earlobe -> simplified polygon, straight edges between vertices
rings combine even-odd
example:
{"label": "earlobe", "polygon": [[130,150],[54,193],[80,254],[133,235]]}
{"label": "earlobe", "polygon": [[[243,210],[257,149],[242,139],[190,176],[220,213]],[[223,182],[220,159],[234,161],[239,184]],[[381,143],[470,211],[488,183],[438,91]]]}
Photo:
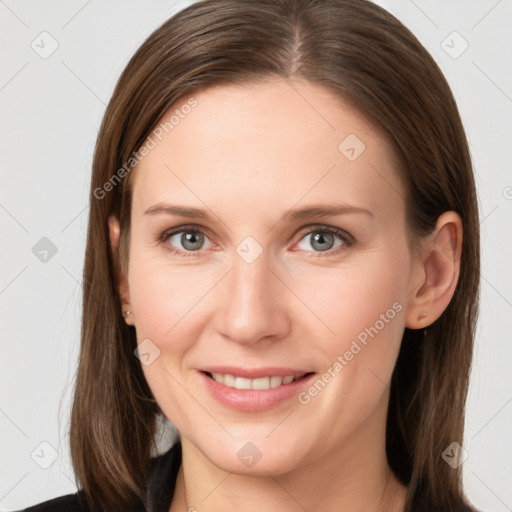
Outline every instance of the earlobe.
{"label": "earlobe", "polygon": [[413,289],[410,293],[406,315],[406,327],[413,329],[423,329],[439,318],[450,302],[455,291],[460,271],[460,263],[462,243],[462,223],[460,217],[457,213],[450,211],[442,214],[437,221],[435,231],[425,240],[421,255],[421,262],[416,263],[416,269],[412,278]]}
{"label": "earlobe", "polygon": [[118,219],[114,216],[110,216],[108,221],[109,225],[109,233],[110,243],[112,251],[116,274],[116,282],[119,295],[121,302],[121,308],[123,317],[128,325],[134,325],[134,317],[131,305],[128,283],[127,279],[121,267],[119,260],[119,247],[120,227]]}

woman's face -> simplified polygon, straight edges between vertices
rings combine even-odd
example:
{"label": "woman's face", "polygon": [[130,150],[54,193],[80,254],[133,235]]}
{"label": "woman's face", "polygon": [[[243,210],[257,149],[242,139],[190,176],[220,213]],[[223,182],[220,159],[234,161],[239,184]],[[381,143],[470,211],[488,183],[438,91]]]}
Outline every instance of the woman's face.
{"label": "woman's face", "polygon": [[218,86],[194,95],[194,108],[182,108],[191,98],[184,99],[162,118],[163,124],[174,114],[174,122],[153,132],[151,148],[134,172],[133,195],[127,288],[145,376],[160,408],[187,441],[212,463],[226,471],[280,474],[337,452],[350,453],[382,449],[390,381],[406,321],[407,303],[416,284],[406,237],[404,190],[385,140],[363,116],[321,87],[307,82],[272,81],[249,86]]}

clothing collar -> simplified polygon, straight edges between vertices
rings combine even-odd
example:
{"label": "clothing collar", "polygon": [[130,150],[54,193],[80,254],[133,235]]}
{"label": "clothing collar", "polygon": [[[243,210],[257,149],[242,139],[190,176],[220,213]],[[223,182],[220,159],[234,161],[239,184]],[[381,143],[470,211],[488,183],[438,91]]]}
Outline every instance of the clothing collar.
{"label": "clothing collar", "polygon": [[149,473],[147,483],[147,494],[148,512],[168,512],[170,507],[175,488],[177,476],[182,460],[182,449],[181,444],[178,440],[168,451],[158,456],[151,459]]}

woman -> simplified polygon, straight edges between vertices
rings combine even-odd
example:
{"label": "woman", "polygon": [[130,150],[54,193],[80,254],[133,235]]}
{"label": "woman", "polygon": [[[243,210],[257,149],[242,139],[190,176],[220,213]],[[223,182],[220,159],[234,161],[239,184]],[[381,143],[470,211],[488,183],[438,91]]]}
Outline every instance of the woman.
{"label": "woman", "polygon": [[[84,281],[82,343],[71,422],[71,455],[81,491],[26,510],[278,511],[470,511],[461,486],[463,420],[478,304],[479,260],[479,224],[471,159],[454,98],[439,68],[414,36],[394,17],[371,2],[295,0],[210,0],[193,4],[168,20],[145,41],[124,70],[105,114],[94,158]],[[164,454],[154,458],[158,417],[165,417],[179,430],[178,442]]]}

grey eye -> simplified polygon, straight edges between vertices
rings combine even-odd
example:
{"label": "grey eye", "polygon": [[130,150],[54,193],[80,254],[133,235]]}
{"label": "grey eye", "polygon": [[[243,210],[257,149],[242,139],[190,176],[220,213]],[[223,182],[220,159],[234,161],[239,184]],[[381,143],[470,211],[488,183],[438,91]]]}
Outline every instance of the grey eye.
{"label": "grey eye", "polygon": [[184,231],[172,235],[169,239],[170,243],[175,246],[177,245],[180,250],[179,243],[183,249],[187,251],[196,251],[201,249],[204,244],[206,237],[202,233],[193,231]]}
{"label": "grey eye", "polygon": [[[307,234],[299,243],[299,248],[303,250],[308,251],[322,252],[331,250],[341,246],[344,242],[338,234],[329,232],[325,230],[316,230]],[[309,244],[312,249],[304,245],[305,241],[309,241]],[[336,239],[340,240],[339,241],[338,245],[336,245]]]}

